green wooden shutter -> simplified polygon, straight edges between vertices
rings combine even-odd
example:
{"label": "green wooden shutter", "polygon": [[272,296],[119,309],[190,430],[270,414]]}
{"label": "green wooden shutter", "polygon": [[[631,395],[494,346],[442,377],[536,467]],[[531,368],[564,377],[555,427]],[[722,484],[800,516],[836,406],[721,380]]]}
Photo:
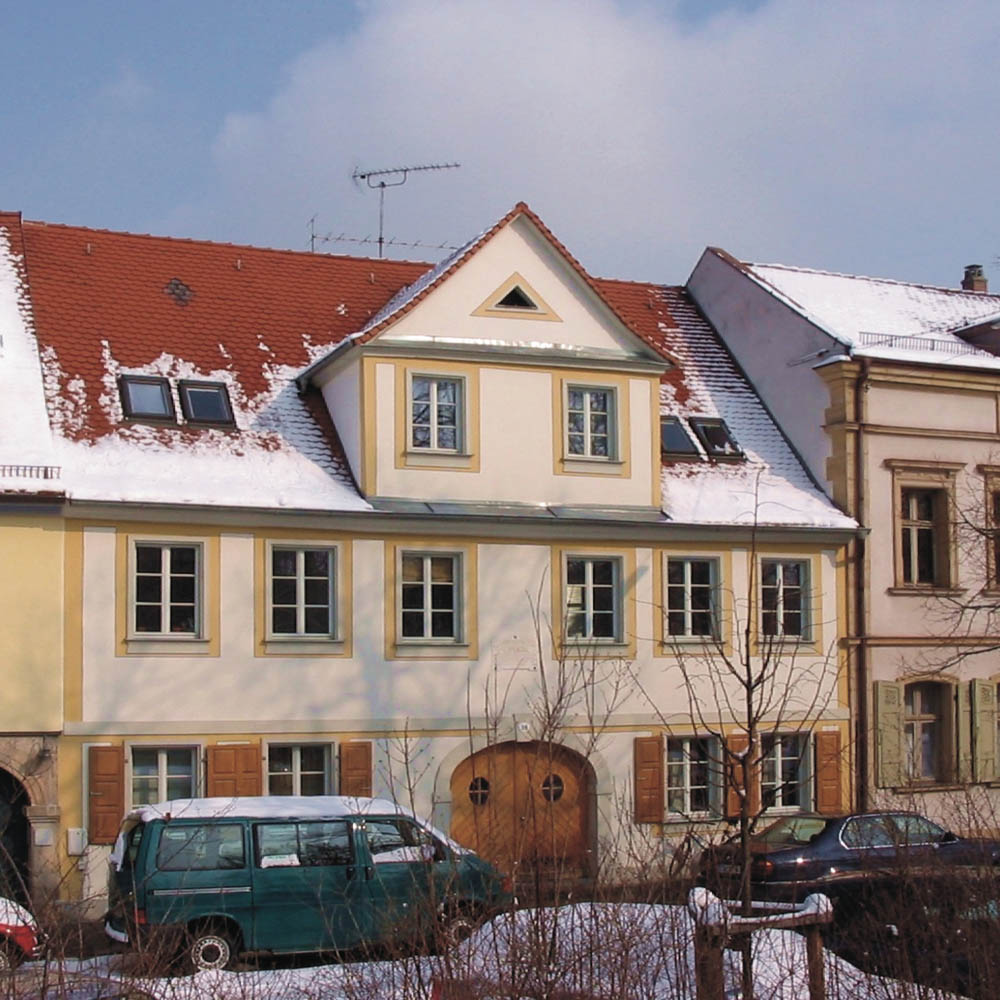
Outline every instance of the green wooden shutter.
{"label": "green wooden shutter", "polygon": [[[946,781],[955,778],[960,782],[965,783],[972,781],[973,769],[973,749],[971,691],[971,685],[961,684],[955,687],[956,720],[957,732],[957,772],[953,775],[945,774]],[[942,689],[949,694],[953,688],[950,684]]]}
{"label": "green wooden shutter", "polygon": [[878,681],[874,684],[875,700],[877,784],[881,787],[896,787],[903,784],[903,685],[896,682]]}
{"label": "green wooden shutter", "polygon": [[976,679],[971,682],[971,691],[973,730],[972,736],[974,771],[975,780],[981,782],[992,781],[998,779],[997,752],[997,715],[996,686],[994,681]]}

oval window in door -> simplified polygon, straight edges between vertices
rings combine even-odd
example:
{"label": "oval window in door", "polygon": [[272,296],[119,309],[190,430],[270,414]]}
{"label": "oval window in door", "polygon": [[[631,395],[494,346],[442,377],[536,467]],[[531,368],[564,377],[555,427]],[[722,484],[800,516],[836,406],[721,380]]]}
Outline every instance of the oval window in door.
{"label": "oval window in door", "polygon": [[475,777],[470,783],[468,791],[470,801],[475,805],[484,805],[487,801],[489,797],[489,781],[483,777]]}
{"label": "oval window in door", "polygon": [[564,783],[562,778],[557,774],[549,774],[543,781],[541,786],[543,797],[550,802],[556,802],[562,797],[564,790]]}

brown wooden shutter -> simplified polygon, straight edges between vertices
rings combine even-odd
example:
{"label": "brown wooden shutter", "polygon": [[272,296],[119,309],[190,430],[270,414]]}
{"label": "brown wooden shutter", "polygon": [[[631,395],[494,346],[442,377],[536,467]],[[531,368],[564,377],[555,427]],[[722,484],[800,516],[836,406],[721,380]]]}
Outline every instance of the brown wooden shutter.
{"label": "brown wooden shutter", "polygon": [[843,811],[842,798],[842,778],[841,735],[839,731],[818,731],[815,736],[816,798],[816,809],[818,813],[826,815],[837,815]]}
{"label": "brown wooden shutter", "polygon": [[635,737],[634,742],[634,787],[635,823],[659,823],[664,821],[664,748],[662,735],[647,737]]}
{"label": "brown wooden shutter", "polygon": [[[724,760],[726,815],[731,818],[739,816],[741,811],[740,802],[740,793],[743,788],[743,774],[740,760],[747,751],[749,744],[748,737],[744,734],[732,734],[727,739]],[[751,801],[751,816],[756,809]],[[739,755],[735,760],[733,754]],[[754,799],[753,792],[751,788],[751,795]]]}
{"label": "brown wooden shutter", "polygon": [[206,794],[210,797],[234,798],[240,796],[252,796],[261,794],[261,756],[259,743],[248,745],[215,745],[207,747],[207,783]]}
{"label": "brown wooden shutter", "polygon": [[93,746],[89,748],[89,842],[93,844],[111,844],[115,841],[124,813],[124,751],[121,745],[111,746]]}
{"label": "brown wooden shutter", "polygon": [[372,775],[373,755],[371,742],[363,741],[348,741],[340,744],[340,757],[339,793],[343,795],[367,797],[372,796]]}

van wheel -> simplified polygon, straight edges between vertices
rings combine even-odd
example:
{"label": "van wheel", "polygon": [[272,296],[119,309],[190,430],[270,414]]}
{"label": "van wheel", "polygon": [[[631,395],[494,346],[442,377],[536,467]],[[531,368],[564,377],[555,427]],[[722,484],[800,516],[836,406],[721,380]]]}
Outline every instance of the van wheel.
{"label": "van wheel", "polygon": [[439,929],[442,945],[446,948],[453,948],[472,935],[480,925],[481,921],[471,912],[464,910],[455,910],[442,915]]}
{"label": "van wheel", "polygon": [[228,969],[233,966],[236,955],[236,948],[231,935],[223,929],[212,926],[207,926],[190,930],[185,953],[185,963],[191,971],[218,970]]}

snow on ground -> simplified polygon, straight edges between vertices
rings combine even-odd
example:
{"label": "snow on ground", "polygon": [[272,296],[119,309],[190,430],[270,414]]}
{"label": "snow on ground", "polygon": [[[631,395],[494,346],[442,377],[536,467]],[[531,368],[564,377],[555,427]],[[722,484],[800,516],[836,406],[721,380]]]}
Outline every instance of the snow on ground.
{"label": "snow on ground", "polygon": [[[554,987],[578,996],[627,1000],[695,1000],[693,924],[685,906],[583,903],[555,908],[526,909],[497,917],[448,955],[415,957],[393,961],[341,963],[294,969],[278,968],[244,972],[203,972],[195,975],[131,982],[161,1000],[191,1000],[202,997],[235,1000],[403,1000],[430,996],[433,980],[453,977],[473,983],[465,993],[469,998],[547,996]],[[791,931],[765,931],[754,935],[756,1000],[808,1000],[805,939]],[[942,1000],[953,995],[867,974],[827,951],[825,965],[826,997],[834,1000]],[[106,975],[121,959],[105,957],[72,965],[71,971],[82,976]],[[725,952],[726,998],[739,997],[739,954]]]}

